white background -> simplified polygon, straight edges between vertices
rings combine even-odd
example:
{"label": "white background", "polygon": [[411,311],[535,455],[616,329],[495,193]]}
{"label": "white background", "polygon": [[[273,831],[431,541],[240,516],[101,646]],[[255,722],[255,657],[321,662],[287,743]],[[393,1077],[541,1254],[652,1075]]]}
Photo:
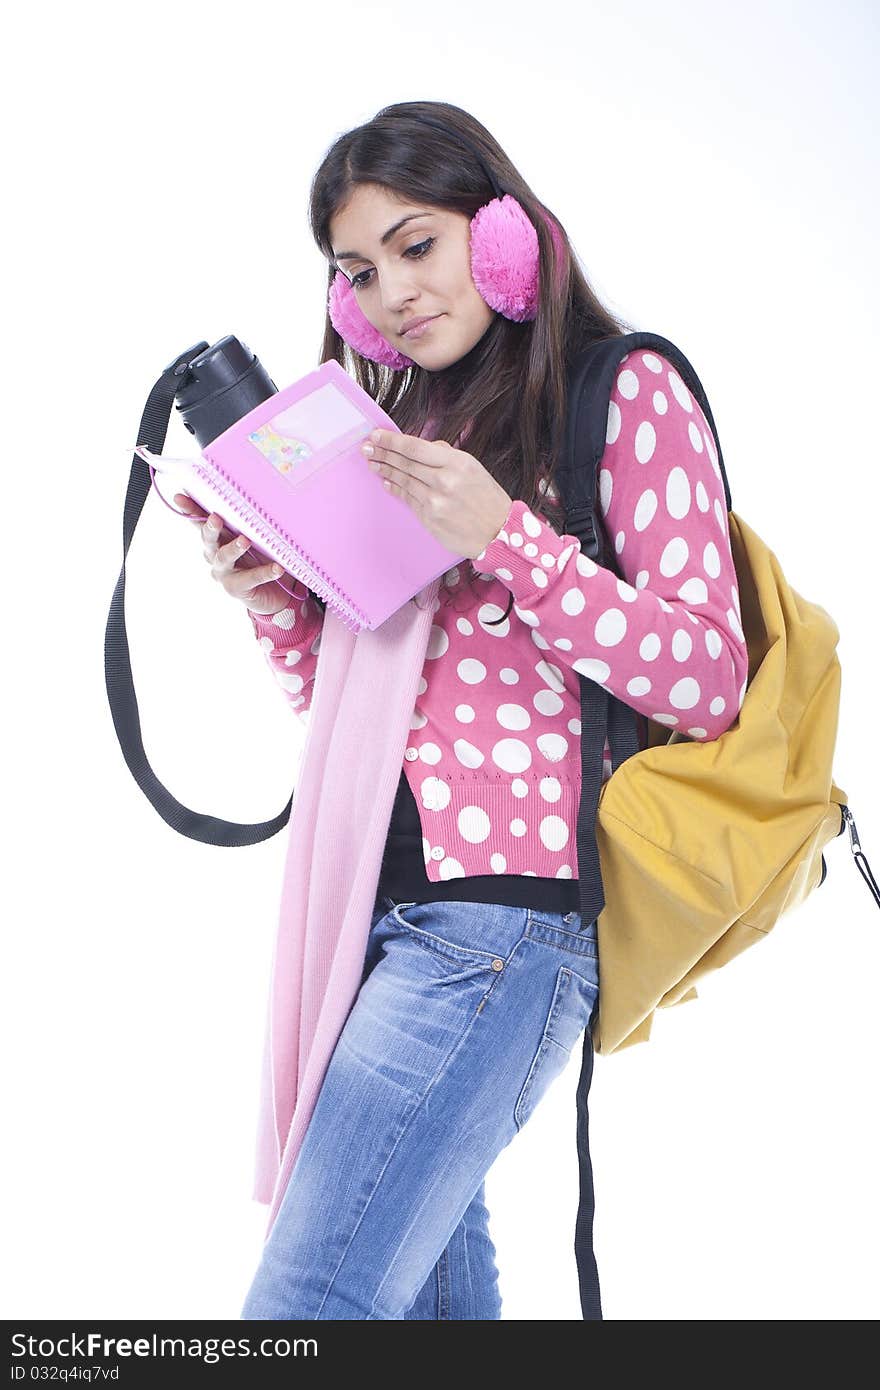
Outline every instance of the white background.
{"label": "white background", "polygon": [[[305,221],[310,180],[331,141],[394,100],[446,100],[471,110],[501,142],[540,198],[562,219],[599,297],[627,319],[676,341],[702,377],[718,426],[735,509],[772,546],[792,584],[838,622],[844,687],[834,777],[849,797],[866,853],[880,873],[877,725],[878,371],[877,10],[868,3],[561,4],[325,6],[154,4],[147,11],[92,4],[12,11],[2,88],[7,153],[4,278],[5,820],[3,1023],[3,1315],[8,1318],[236,1318],[258,1260],[267,1211],[249,1197],[263,1019],[286,833],[248,849],[213,849],[170,830],[135,784],[116,741],[104,685],[103,633],[122,558],[121,514],[142,407],[163,366],[193,342],[238,334],[281,386],[318,365],[327,273]],[[596,1240],[606,1319],[867,1319],[877,1317],[877,999],[880,917],[842,836],[829,845],[827,881],[771,937],[701,986],[700,1000],[657,1016],[651,1042],[596,1061],[590,1108],[597,1197]],[[298,725],[266,668],[245,611],[211,581],[196,532],[150,496],[128,557],[127,622],[145,742],[155,772],[185,805],[242,823],[273,817],[290,797],[301,747]],[[579,1319],[573,1245],[577,1175],[574,1129],[579,1053],[487,1180],[506,1319]],[[191,437],[173,420],[165,452],[187,452]]]}

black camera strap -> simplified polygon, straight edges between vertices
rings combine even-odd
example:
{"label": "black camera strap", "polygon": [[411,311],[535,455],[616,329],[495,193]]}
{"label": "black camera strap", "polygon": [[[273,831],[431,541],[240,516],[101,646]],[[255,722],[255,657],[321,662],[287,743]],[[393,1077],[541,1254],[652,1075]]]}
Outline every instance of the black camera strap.
{"label": "black camera strap", "polygon": [[[188,809],[171,795],[152,770],[143,745],[137,699],[133,681],[124,612],[126,559],[136,526],[153,483],[148,465],[133,453],[123,517],[123,563],[113,596],[105,632],[104,657],[106,688],[117,736],[126,762],[138,785],[167,824],[184,836],[209,844],[232,847],[255,844],[274,835],[288,822],[292,805],[293,793],[282,812],[272,820],[250,824],[238,824]],[[174,359],[166,368],[150,392],[142,416],[137,442],[158,455],[163,451],[176,391],[193,358],[210,346],[204,340]]]}

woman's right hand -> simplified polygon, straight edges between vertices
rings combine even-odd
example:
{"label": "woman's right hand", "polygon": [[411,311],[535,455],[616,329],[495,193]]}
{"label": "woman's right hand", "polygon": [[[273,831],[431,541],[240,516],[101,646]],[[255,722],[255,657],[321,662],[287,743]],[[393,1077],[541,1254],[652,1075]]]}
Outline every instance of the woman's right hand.
{"label": "woman's right hand", "polygon": [[[220,517],[213,513],[207,513],[188,495],[179,493],[174,495],[174,502],[199,527],[202,536],[204,557],[211,566],[212,577],[217,580],[228,594],[242,602],[252,611],[263,616],[270,616],[289,606],[290,596],[276,581],[272,562],[235,569],[236,562],[246,553],[250,543],[246,537],[239,536],[225,528]],[[285,572],[278,567],[279,574]]]}

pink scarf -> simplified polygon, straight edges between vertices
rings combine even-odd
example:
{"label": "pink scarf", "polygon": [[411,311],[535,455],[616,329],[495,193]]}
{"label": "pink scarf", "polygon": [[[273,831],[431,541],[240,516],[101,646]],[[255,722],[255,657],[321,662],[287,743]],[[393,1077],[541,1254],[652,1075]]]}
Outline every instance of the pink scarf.
{"label": "pink scarf", "polygon": [[271,1230],[332,1054],[360,986],[384,848],[441,582],[436,579],[374,631],[353,632],[328,608],[325,613],[312,705],[289,821],[289,841],[272,969],[263,1059],[253,1198],[270,1206],[266,1236]]}

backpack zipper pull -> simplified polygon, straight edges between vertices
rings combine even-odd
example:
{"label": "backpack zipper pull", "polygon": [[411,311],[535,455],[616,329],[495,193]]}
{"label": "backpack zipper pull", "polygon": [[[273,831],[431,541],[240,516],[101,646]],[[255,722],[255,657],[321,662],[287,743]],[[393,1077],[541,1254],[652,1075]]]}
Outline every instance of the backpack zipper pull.
{"label": "backpack zipper pull", "polygon": [[866,857],[861,849],[856,824],[853,816],[847,805],[841,804],[841,810],[850,831],[851,847],[857,866],[877,903],[880,908],[880,891]]}
{"label": "backpack zipper pull", "polygon": [[855,854],[861,851],[856,824],[848,805],[841,804],[841,811],[849,828],[851,841],[852,852]]}

